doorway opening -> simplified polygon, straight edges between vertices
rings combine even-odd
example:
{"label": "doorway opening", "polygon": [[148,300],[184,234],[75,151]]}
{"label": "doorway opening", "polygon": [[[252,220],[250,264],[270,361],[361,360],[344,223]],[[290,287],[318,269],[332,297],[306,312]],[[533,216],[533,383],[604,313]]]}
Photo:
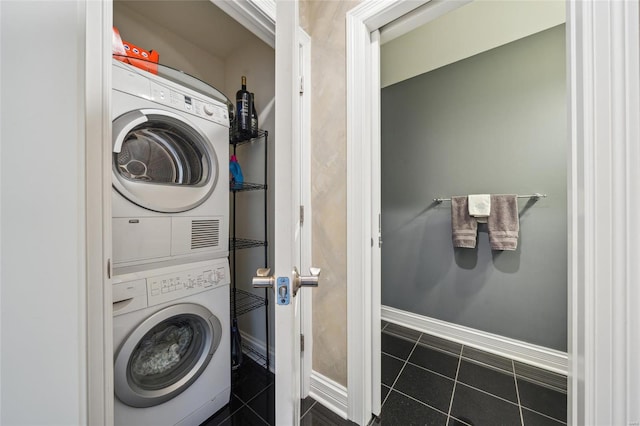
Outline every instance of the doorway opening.
{"label": "doorway opening", "polygon": [[[529,398],[529,388],[552,395],[560,407],[558,420],[566,423],[567,327],[567,175],[566,148],[568,141],[565,35],[565,5],[561,2],[531,3],[514,5],[492,2],[471,2],[390,41],[384,26],[381,31],[381,240],[381,284],[382,320],[425,333],[411,357],[395,357],[393,327],[383,330],[382,378],[396,375],[387,369],[398,360],[406,361],[408,366],[432,373],[431,362],[421,362],[426,353],[440,348],[429,343],[429,338],[441,337],[466,347],[460,374],[443,381],[454,386],[448,393],[440,388],[438,395],[452,395],[446,404],[435,407],[427,389],[413,389],[405,383],[408,370],[382,388],[382,418],[408,395],[440,414],[481,424],[480,414],[462,411],[480,396],[465,388],[472,385],[490,394],[484,405],[501,398],[489,384],[504,379],[507,398],[512,403],[503,405],[502,413],[541,415],[538,408],[519,404],[516,394]],[[452,244],[452,221],[453,195],[486,194],[475,198],[491,199],[490,218],[466,221],[476,231],[461,249]],[[501,205],[508,197],[487,194],[537,194],[546,196],[514,198],[511,211],[518,240],[505,250],[492,239]],[[508,369],[488,372],[494,379],[472,384],[465,375],[468,368],[493,368],[497,362],[484,363],[474,355],[475,349],[495,354]],[[526,366],[540,369],[537,381],[527,374]],[[457,363],[446,352],[437,358]],[[513,380],[513,363],[519,367]],[[550,371],[565,377],[563,382]],[[423,61],[414,58],[418,50]]]}

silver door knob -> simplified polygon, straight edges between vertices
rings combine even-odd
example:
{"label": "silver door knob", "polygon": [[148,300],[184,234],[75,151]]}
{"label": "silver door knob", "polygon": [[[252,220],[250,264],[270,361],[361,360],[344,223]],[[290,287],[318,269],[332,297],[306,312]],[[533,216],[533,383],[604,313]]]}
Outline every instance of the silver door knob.
{"label": "silver door knob", "polygon": [[256,273],[258,275],[253,277],[252,282],[252,286],[255,288],[273,288],[274,286],[275,278],[270,275],[270,268],[259,268]]}
{"label": "silver door knob", "polygon": [[321,270],[320,268],[310,267],[310,276],[300,276],[296,267],[295,266],[293,272],[294,276],[293,297],[297,294],[298,289],[301,287],[318,287],[319,277]]}

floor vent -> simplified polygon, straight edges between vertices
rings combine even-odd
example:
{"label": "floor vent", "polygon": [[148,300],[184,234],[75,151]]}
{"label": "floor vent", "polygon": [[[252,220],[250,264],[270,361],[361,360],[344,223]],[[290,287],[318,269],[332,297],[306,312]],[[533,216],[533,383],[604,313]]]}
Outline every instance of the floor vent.
{"label": "floor vent", "polygon": [[219,245],[220,231],[220,220],[192,220],[192,227],[191,250],[196,249],[217,247]]}

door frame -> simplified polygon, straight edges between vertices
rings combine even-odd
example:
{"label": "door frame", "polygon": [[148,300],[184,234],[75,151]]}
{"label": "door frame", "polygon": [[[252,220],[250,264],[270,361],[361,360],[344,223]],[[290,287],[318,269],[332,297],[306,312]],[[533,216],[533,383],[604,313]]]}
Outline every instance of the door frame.
{"label": "door frame", "polygon": [[85,172],[86,186],[85,201],[86,221],[85,225],[86,261],[86,332],[87,346],[86,357],[87,393],[86,422],[90,425],[113,425],[114,400],[112,312],[111,263],[111,156],[112,152],[111,141],[112,128],[111,121],[111,86],[112,0],[97,2],[89,0],[82,0],[84,17],[84,64],[78,64],[78,68],[83,70],[85,86],[82,115],[85,125]]}
{"label": "door frame", "polygon": [[[567,58],[569,127],[568,160],[568,313],[569,343],[568,424],[631,424],[640,420],[640,367],[634,359],[640,352],[640,319],[633,313],[640,299],[639,272],[640,247],[634,243],[640,236],[640,226],[632,215],[640,206],[640,125],[637,118],[640,114],[638,3],[612,0],[586,0],[581,2],[567,1]],[[440,7],[446,9],[454,0],[390,0],[386,2],[362,2],[347,14],[347,234],[348,362],[348,417],[357,423],[367,425],[372,413],[379,414],[379,374],[379,361],[374,358],[380,351],[380,342],[372,334],[380,322],[380,288],[377,238],[378,234],[374,192],[379,192],[379,168],[372,148],[379,143],[379,58],[374,51],[379,40],[371,35],[385,25],[421,6],[436,13]]]}

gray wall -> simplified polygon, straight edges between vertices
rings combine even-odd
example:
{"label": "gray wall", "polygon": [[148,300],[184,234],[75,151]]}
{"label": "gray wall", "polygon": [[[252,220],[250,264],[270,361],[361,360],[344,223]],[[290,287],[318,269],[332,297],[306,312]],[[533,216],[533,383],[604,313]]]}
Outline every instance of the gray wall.
{"label": "gray wall", "polygon": [[[567,144],[565,54],[565,26],[561,25],[391,86],[382,90],[382,206],[383,222],[382,303],[387,306],[562,351],[567,349],[567,249],[566,156]],[[450,203],[432,204],[432,198],[479,193],[528,193],[544,192],[549,196],[532,204],[520,198],[520,237],[517,251],[490,251],[486,225],[479,225],[477,249],[453,249],[451,238]]]}

